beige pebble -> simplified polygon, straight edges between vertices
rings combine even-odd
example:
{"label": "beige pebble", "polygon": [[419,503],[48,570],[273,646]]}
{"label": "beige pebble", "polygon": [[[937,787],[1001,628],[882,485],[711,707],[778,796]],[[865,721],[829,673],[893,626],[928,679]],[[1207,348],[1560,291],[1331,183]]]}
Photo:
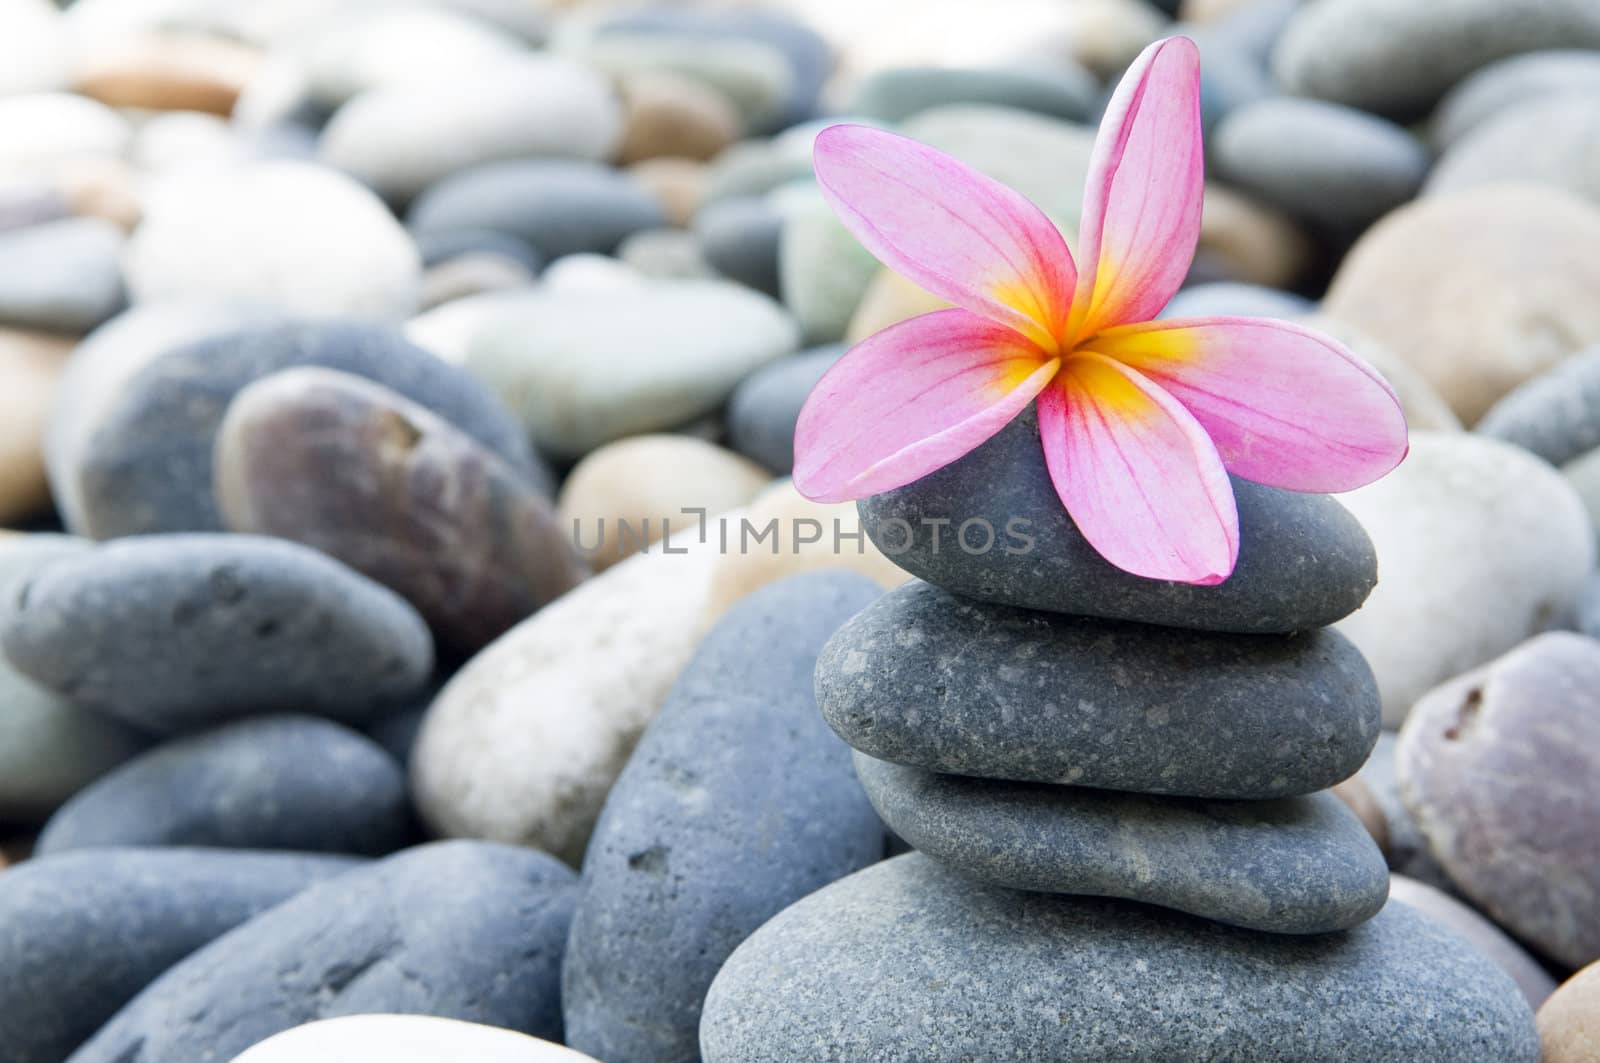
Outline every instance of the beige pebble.
{"label": "beige pebble", "polygon": [[1537,1018],[1544,1063],[1593,1063],[1600,1058],[1600,961],[1586,966],[1560,986],[1538,1011]]}
{"label": "beige pebble", "polygon": [[738,110],[724,94],[698,80],[666,70],[637,72],[621,78],[620,85],[626,114],[623,138],[617,159],[624,165],[661,157],[709,160],[739,138],[742,131]]}
{"label": "beige pebble", "polygon": [[597,448],[576,465],[563,484],[558,501],[558,521],[598,572],[668,535],[667,545],[675,549],[698,537],[702,516],[684,510],[702,510],[707,517],[748,503],[770,482],[771,474],[757,463],[709,442],[680,435],[659,434],[631,437]]}
{"label": "beige pebble", "polygon": [[649,159],[629,167],[628,172],[660,202],[668,219],[675,225],[682,227],[688,225],[701,206],[707,185],[706,165],[698,160],[679,158],[662,157]]}
{"label": "beige pebble", "polygon": [[75,340],[48,334],[11,329],[0,329],[0,523],[9,523],[39,515],[51,506],[43,458],[43,435],[51,400],[66,358],[75,345]]}
{"label": "beige pebble", "polygon": [[949,303],[927,292],[911,281],[885,268],[879,271],[868,286],[847,327],[845,342],[856,343],[894,324],[922,314],[949,307]]}
{"label": "beige pebble", "polygon": [[111,106],[160,110],[195,111],[227,116],[260,64],[260,54],[252,47],[218,37],[173,33],[151,33],[131,36],[121,40],[97,42],[78,59],[73,78],[76,91]]}
{"label": "beige pebble", "polygon": [[1207,184],[1205,193],[1197,258],[1216,272],[1238,281],[1276,288],[1292,288],[1308,269],[1313,250],[1310,240],[1288,215],[1229,188],[1215,184]]}
{"label": "beige pebble", "polygon": [[1300,323],[1332,336],[1376,368],[1394,389],[1401,403],[1410,430],[1457,431],[1462,429],[1461,422],[1449,405],[1420,373],[1372,338],[1343,321],[1321,314],[1311,314],[1301,319]]}

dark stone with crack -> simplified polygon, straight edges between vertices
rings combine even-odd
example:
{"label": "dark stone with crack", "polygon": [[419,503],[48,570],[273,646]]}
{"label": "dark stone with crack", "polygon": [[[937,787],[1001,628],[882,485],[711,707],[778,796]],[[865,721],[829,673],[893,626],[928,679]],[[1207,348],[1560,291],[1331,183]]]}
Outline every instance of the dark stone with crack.
{"label": "dark stone with crack", "polygon": [[1038,1063],[1123,1059],[1281,1061],[1285,1063],[1407,1063],[1418,1060],[1494,1060],[1503,1063],[1536,1063],[1541,1053],[1532,1013],[1509,977],[1456,936],[1403,905],[1390,905],[1359,928],[1325,935],[1293,936],[1246,930],[1128,901],[1020,892],[973,882],[915,853],[878,864],[812,894],[765,924],[728,959],[707,996],[700,1035],[705,1063],[810,1063],[823,1059],[905,1063]]}
{"label": "dark stone with crack", "polygon": [[889,828],[917,849],[968,877],[1017,889],[1126,898],[1167,907],[1238,926],[1286,934],[1314,934],[1350,928],[1372,917],[1385,904],[1389,874],[1381,853],[1354,814],[1334,794],[1322,793],[1269,801],[1211,801],[943,775],[857,755],[855,768],[870,798]]}
{"label": "dark stone with crack", "polygon": [[426,624],[402,598],[313,549],[281,540],[244,535],[194,534],[127,537],[61,560],[12,585],[7,601],[0,604],[0,644],[16,669],[64,697],[154,733],[168,733],[269,712],[304,711],[355,723],[375,718],[422,687],[430,675],[434,656]]}
{"label": "dark stone with crack", "polygon": [[712,631],[677,683],[612,790],[588,849],[563,981],[568,1044],[609,1063],[692,1063],[697,1060],[700,1002],[723,960],[750,932],[786,905],[882,856],[883,829],[852,772],[849,751],[818,717],[810,681],[817,652],[836,627],[879,593],[874,584],[855,573],[825,572],[800,575],[761,589],[730,610]]}
{"label": "dark stone with crack", "polygon": [[410,1013],[453,1018],[507,1028],[551,1040],[561,1040],[559,970],[575,896],[573,872],[545,853],[487,842],[450,841],[410,849],[310,889],[212,942],[152,983],[70,1058],[70,1063],[172,1063],[176,1061],[227,1060],[274,1033],[318,1019],[369,1013]]}
{"label": "dark stone with crack", "polygon": [[1352,776],[1367,758],[1380,732],[1380,706],[1373,676],[1356,647],[1337,632],[1319,629],[1296,636],[1245,636],[1175,630],[1041,613],[969,601],[915,581],[887,594],[844,626],[819,657],[815,686],[823,715],[846,742],[873,757],[947,773],[1201,797],[1268,798],[1310,793]]}
{"label": "dark stone with crack", "polygon": [[181,848],[118,849],[60,854],[31,860],[0,873],[0,955],[5,956],[5,977],[0,979],[0,1043],[7,1063],[59,1063],[137,993],[169,967],[213,939],[316,882],[360,866],[353,858]]}
{"label": "dark stone with crack", "polygon": [[913,483],[858,502],[863,525],[875,544],[900,567],[935,585],[978,600],[1033,609],[1135,621],[1173,627],[1246,633],[1285,633],[1329,625],[1359,608],[1377,582],[1377,564],[1372,544],[1356,519],[1331,497],[1290,492],[1233,479],[1241,535],[1237,567],[1229,579],[1212,587],[1146,579],[1115,568],[1086,541],[1065,511],[1046,470],[1036,417],[1031,407],[990,440],[957,461]]}

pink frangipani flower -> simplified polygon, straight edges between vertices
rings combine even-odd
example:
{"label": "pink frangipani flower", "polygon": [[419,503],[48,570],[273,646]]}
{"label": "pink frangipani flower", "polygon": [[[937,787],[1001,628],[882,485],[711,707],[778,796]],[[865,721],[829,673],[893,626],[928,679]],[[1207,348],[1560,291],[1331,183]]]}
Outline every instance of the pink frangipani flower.
{"label": "pink frangipani flower", "polygon": [[803,495],[822,502],[858,499],[910,483],[972,451],[1036,401],[1046,465],[1061,502],[1088,542],[1114,565],[1138,576],[1205,585],[1221,583],[1235,568],[1239,544],[1238,518],[1228,472],[1259,483],[1305,492],[1339,492],[1370,483],[1395,467],[1407,453],[1407,427],[1394,391],[1373,368],[1327,336],[1287,322],[1239,317],[1152,320],[1177,291],[1192,260],[1199,234],[1203,189],[1198,53],[1191,40],[1173,37],[1147,47],[1125,75],[1103,118],[1088,175],[1077,263],[1045,214],[1020,194],[930,147],[881,130],[851,125],[829,126],[817,138],[813,160],[822,193],[849,231],[885,265],[955,306],[888,327],[854,347],[822,379],[799,414],[794,482]]}

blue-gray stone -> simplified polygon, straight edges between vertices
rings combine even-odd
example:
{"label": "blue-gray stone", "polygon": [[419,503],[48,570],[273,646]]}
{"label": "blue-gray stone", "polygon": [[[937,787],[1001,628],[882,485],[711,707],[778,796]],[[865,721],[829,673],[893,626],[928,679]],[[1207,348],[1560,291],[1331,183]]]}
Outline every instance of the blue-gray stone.
{"label": "blue-gray stone", "polygon": [[126,236],[117,225],[100,218],[72,218],[0,232],[0,325],[75,333],[86,332],[113,316],[126,304],[119,256]]}
{"label": "blue-gray stone", "polygon": [[[833,49],[817,31],[779,12],[736,8],[696,9],[674,4],[662,4],[611,17],[600,24],[598,32],[660,33],[678,36],[746,40],[773,47],[785,57],[792,75],[787,101],[772,123],[773,128],[783,128],[810,118],[817,112],[819,95],[834,69]],[[768,132],[772,129],[757,129],[752,132]]]}
{"label": "blue-gray stone", "polygon": [[628,235],[668,224],[660,204],[644,187],[627,175],[604,165],[580,161],[539,159],[490,162],[450,175],[420,194],[407,214],[408,227],[422,239],[441,232],[463,230],[500,232],[529,243],[546,261],[579,252],[612,254]]}
{"label": "blue-gray stone", "polygon": [[794,464],[793,444],[795,428],[801,408],[820,378],[846,351],[842,344],[815,348],[768,364],[742,380],[729,399],[726,417],[729,442],[734,449],[780,474],[789,474]]}
{"label": "blue-gray stone", "polygon": [[1246,930],[1128,901],[1019,892],[972,882],[915,853],[878,864],[811,895],[767,923],[732,955],[708,994],[700,1035],[705,1063],[810,1063],[821,1058],[882,1063],[1020,1063],[1122,1060],[1241,1060],[1293,1063],[1408,1063],[1419,1060],[1493,1060],[1499,1063],[1536,1063],[1541,1053],[1532,1014],[1511,979],[1459,937],[1404,905],[1392,904],[1359,928],[1326,935],[1290,936]]}
{"label": "blue-gray stone", "polygon": [[1095,551],[1067,516],[1046,469],[1035,413],[1030,408],[990,440],[955,462],[907,486],[863,500],[857,505],[869,536],[896,564],[926,581],[973,599],[1036,609],[1194,629],[1248,633],[1284,633],[1329,625],[1359,608],[1377,582],[1376,554],[1362,526],[1335,499],[1290,492],[1233,479],[1241,535],[1236,571],[1220,585],[1201,586],[1146,579],[1119,570]]}
{"label": "blue-gray stone", "polygon": [[232,399],[248,385],[279,370],[318,365],[367,378],[421,404],[508,461],[539,489],[548,492],[550,479],[520,427],[494,395],[470,375],[405,340],[398,332],[378,326],[333,322],[255,326],[187,344],[160,355],[133,377],[103,416],[77,459],[85,532],[97,539],[165,531],[216,531],[224,527],[213,496],[213,449],[217,431]]}
{"label": "blue-gray stone", "polygon": [[1185,287],[1177,293],[1157,317],[1164,319],[1222,315],[1296,319],[1316,311],[1316,305],[1313,301],[1291,292],[1243,282],[1229,281],[1217,281]]}
{"label": "blue-gray stone", "polygon": [[562,1036],[558,973],[575,897],[574,875],[555,858],[534,850],[476,841],[451,841],[416,847],[313,887],[212,942],[155,980],[70,1058],[71,1063],[163,1063],[230,1059],[255,1043],[291,1027],[324,1018],[371,1013],[425,1014],[504,1027],[558,1042]]}
{"label": "blue-gray stone", "polygon": [[1300,217],[1342,230],[1359,229],[1416,195],[1429,169],[1429,153],[1405,128],[1353,108],[1317,100],[1278,97],[1251,103],[1233,111],[1218,125],[1208,151],[1220,177]]}
{"label": "blue-gray stone", "polygon": [[709,204],[696,215],[692,226],[705,261],[721,274],[773,297],[779,298],[779,246],[784,220],[783,214],[764,197],[738,197]]}
{"label": "blue-gray stone", "polygon": [[318,881],[359,866],[354,858],[196,849],[99,849],[30,860],[0,875],[0,955],[5,956],[5,977],[0,979],[0,1043],[6,1063],[59,1063],[129,1000],[170,966],[220,935]]}
{"label": "blue-gray stone", "polygon": [[1348,805],[1329,792],[1267,801],[1225,801],[1149,796],[1079,787],[970,778],[888,763],[857,753],[854,758],[860,780],[886,825],[913,847],[968,877],[1015,889],[1124,898],[1153,904],[1234,925],[1283,934],[1315,934],[1347,929],[1370,919],[1385,905],[1389,873],[1382,854]]}
{"label": "blue-gray stone", "polygon": [[881,857],[884,831],[851,771],[849,751],[818,717],[810,683],[816,655],[835,627],[877,595],[875,584],[853,573],[827,572],[799,575],[753,593],[724,616],[686,668],[612,790],[586,853],[579,904],[562,977],[567,1043],[609,1063],[695,1061],[701,999],[724,959],[750,932],[789,903]]}
{"label": "blue-gray stone", "polygon": [[1216,798],[1276,798],[1313,793],[1358,772],[1380,735],[1381,711],[1375,679],[1355,645],[1334,630],[1316,630],[1293,636],[1215,634],[1082,618],[976,603],[915,580],[882,597],[839,629],[819,658],[815,686],[823,717],[848,744],[876,758],[947,773],[1151,793]]}
{"label": "blue-gray stone", "polygon": [[274,716],[238,721],[198,735],[176,739],[139,756],[77,794],[52,817],[38,839],[35,855],[109,846],[192,846],[384,855],[406,845],[411,826],[405,782],[396,761],[373,741],[331,721],[306,716]]}
{"label": "blue-gray stone", "polygon": [[1554,49],[1517,55],[1485,66],[1455,86],[1440,103],[1431,120],[1432,141],[1441,149],[1448,147],[1498,114],[1515,106],[1544,96],[1572,93],[1600,96],[1600,51],[1589,49]]}
{"label": "blue-gray stone", "polygon": [[492,230],[457,229],[418,234],[416,238],[417,246],[424,268],[431,268],[456,257],[472,254],[491,254],[522,264],[530,273],[537,274],[543,266],[542,257],[529,243],[514,236]]}
{"label": "blue-gray stone", "polygon": [[355,723],[376,717],[422,687],[432,671],[432,644],[425,623],[401,597],[311,548],[282,540],[242,535],[194,534],[130,537],[54,563],[17,584],[0,608],[0,643],[16,669],[62,696],[153,733],[169,733],[263,713],[302,710]]}
{"label": "blue-gray stone", "polygon": [[1523,447],[1554,465],[1563,465],[1600,446],[1600,344],[1568,357],[1514,389],[1494,404],[1475,426],[1474,431]]}
{"label": "blue-gray stone", "polygon": [[877,71],[863,79],[845,113],[888,122],[898,122],[935,107],[956,104],[984,104],[1026,110],[1069,121],[1082,121],[1090,115],[1101,86],[1092,74],[1069,60],[1047,65],[985,68],[901,67]]}

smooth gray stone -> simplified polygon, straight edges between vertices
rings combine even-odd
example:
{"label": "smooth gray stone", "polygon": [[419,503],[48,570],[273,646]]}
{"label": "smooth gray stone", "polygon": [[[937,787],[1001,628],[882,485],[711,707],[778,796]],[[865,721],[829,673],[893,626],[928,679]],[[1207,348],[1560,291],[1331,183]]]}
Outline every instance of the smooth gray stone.
{"label": "smooth gray stone", "polygon": [[272,1034],[318,1019],[369,1013],[425,1014],[497,1026],[560,1041],[559,967],[575,896],[573,873],[546,853],[486,842],[452,841],[416,847],[313,887],[212,942],[156,979],[71,1057],[69,1063],[169,1063],[229,1059]]}
{"label": "smooth gray stone", "polygon": [[313,883],[359,866],[355,858],[202,849],[152,848],[68,853],[29,861],[0,873],[0,956],[4,956],[5,977],[0,978],[0,1043],[7,1063],[58,1063],[163,971],[208,942]]}
{"label": "smooth gray stone", "polygon": [[743,379],[732,394],[727,406],[727,427],[730,446],[779,474],[788,474],[793,468],[794,431],[802,407],[820,378],[846,351],[845,345],[830,345],[811,349],[768,364]]}
{"label": "smooth gray stone", "polygon": [[1221,798],[1274,798],[1313,793],[1357,773],[1378,739],[1382,716],[1374,677],[1356,647],[1336,631],[1316,630],[1292,637],[1223,635],[1093,620],[976,603],[915,580],[890,592],[852,619],[831,639],[819,659],[815,684],[823,717],[848,744],[874,757],[945,773],[1173,795]]}
{"label": "smooth gray stone", "polygon": [[[1329,625],[1359,608],[1377,582],[1376,554],[1360,523],[1331,497],[1290,492],[1232,479],[1241,528],[1238,564],[1228,581],[1209,587],[1146,579],[1119,570],[1096,552],[1071,522],[1050,480],[1031,407],[997,435],[961,459],[909,485],[861,501],[857,506],[869,536],[896,564],[926,581],[974,599],[1029,608],[1195,629],[1247,633],[1284,633]],[[977,520],[968,536],[969,550],[958,544],[962,525]],[[982,552],[985,527],[994,534],[991,548]]]}
{"label": "smooth gray stone", "polygon": [[382,855],[406,845],[410,831],[410,808],[399,764],[372,740],[330,721],[304,716],[277,716],[244,720],[157,747],[113,771],[73,797],[47,823],[36,844],[35,855],[120,845],[188,846]]}
{"label": "smooth gray stone", "polygon": [[1430,122],[1433,142],[1443,150],[1491,118],[1512,107],[1539,97],[1574,91],[1600,97],[1600,52],[1590,49],[1552,49],[1522,54],[1490,64],[1457,84],[1441,101]]}
{"label": "smooth gray stone", "polygon": [[810,1063],[818,1059],[872,1060],[876,1063],[1022,1063],[1123,1060],[1238,1060],[1304,1063],[1412,1063],[1419,1060],[1493,1060],[1499,1063],[1536,1063],[1541,1053],[1531,1011],[1508,977],[1459,938],[1403,905],[1391,905],[1356,929],[1316,936],[1266,935],[1128,901],[1019,892],[970,882],[917,853],[882,862],[813,894],[767,923],[737,950],[719,974],[706,1001],[700,1036],[704,1063]]}
{"label": "smooth gray stone", "polygon": [[1390,901],[1409,905],[1437,923],[1455,932],[1499,966],[1515,981],[1531,1008],[1536,1011],[1557,988],[1557,982],[1525,949],[1487,918],[1450,894],[1421,881],[1397,874],[1390,878]]}
{"label": "smooth gray stone", "polygon": [[417,235],[416,242],[424,268],[431,268],[463,255],[476,254],[496,255],[521,264],[531,273],[537,274],[544,265],[543,259],[533,247],[525,241],[509,235],[491,230],[447,230]]}
{"label": "smooth gray stone", "polygon": [[1233,111],[1220,123],[1207,149],[1218,176],[1302,218],[1344,230],[1359,229],[1413,197],[1421,187],[1429,166],[1429,152],[1405,128],[1353,108],[1317,100],[1277,97],[1247,104]]}
{"label": "smooth gray stone", "polygon": [[1237,926],[1285,934],[1315,934],[1350,928],[1371,918],[1386,902],[1389,876],[1382,854],[1353,812],[1331,792],[1267,801],[1211,801],[943,775],[855,754],[855,764],[863,786],[888,827],[915,848],[968,877],[1015,889],[1116,897],[1158,905]]}
{"label": "smooth gray stone", "polygon": [[113,316],[126,304],[120,262],[125,235],[117,225],[100,218],[72,218],[0,232],[0,324],[83,334]]}
{"label": "smooth gray stone", "polygon": [[659,202],[630,176],[600,164],[568,160],[541,159],[494,162],[472,167],[441,180],[420,195],[407,214],[408,227],[421,238],[455,230],[492,231],[512,236],[531,245],[546,261],[576,253],[612,254],[627,235],[668,225]]}
{"label": "smooth gray stone", "polygon": [[293,367],[318,366],[363,376],[422,405],[507,460],[546,493],[551,480],[513,417],[480,382],[386,328],[345,322],[306,322],[251,327],[168,350],[138,372],[106,411],[79,457],[85,531],[96,538],[174,531],[221,531],[222,523],[213,496],[213,445],[226,409],[239,391],[264,376]]}
{"label": "smooth gray stone", "polygon": [[849,752],[817,715],[810,681],[817,654],[833,629],[880,593],[874,583],[852,572],[806,573],[760,589],[732,608],[714,628],[678,681],[612,790],[585,856],[582,887],[562,977],[567,1043],[608,1063],[695,1063],[701,1001],[723,961],[747,935],[791,902],[882,857],[883,829],[852,773]]}
{"label": "smooth gray stone", "polygon": [[1044,66],[998,68],[900,67],[881,70],[867,76],[858,87],[846,114],[897,123],[933,107],[958,104],[981,104],[1010,107],[1075,122],[1088,119],[1101,86],[1091,73],[1068,60]]}
{"label": "smooth gray stone", "polygon": [[282,540],[246,535],[195,534],[130,537],[57,562],[19,583],[0,607],[0,643],[16,669],[64,697],[153,733],[168,733],[262,713],[302,710],[356,723],[376,717],[422,687],[432,671],[432,645],[425,623],[401,597],[310,548]]}
{"label": "smooth gray stone", "polygon": [[1494,404],[1474,427],[1476,432],[1516,444],[1555,465],[1563,465],[1600,446],[1600,346],[1594,346],[1559,361],[1554,366],[1511,391]]}
{"label": "smooth gray stone", "polygon": [[767,198],[754,196],[729,199],[709,204],[699,211],[693,221],[693,231],[705,260],[720,274],[776,298],[780,296],[779,263],[779,245],[784,223],[784,215]]}

